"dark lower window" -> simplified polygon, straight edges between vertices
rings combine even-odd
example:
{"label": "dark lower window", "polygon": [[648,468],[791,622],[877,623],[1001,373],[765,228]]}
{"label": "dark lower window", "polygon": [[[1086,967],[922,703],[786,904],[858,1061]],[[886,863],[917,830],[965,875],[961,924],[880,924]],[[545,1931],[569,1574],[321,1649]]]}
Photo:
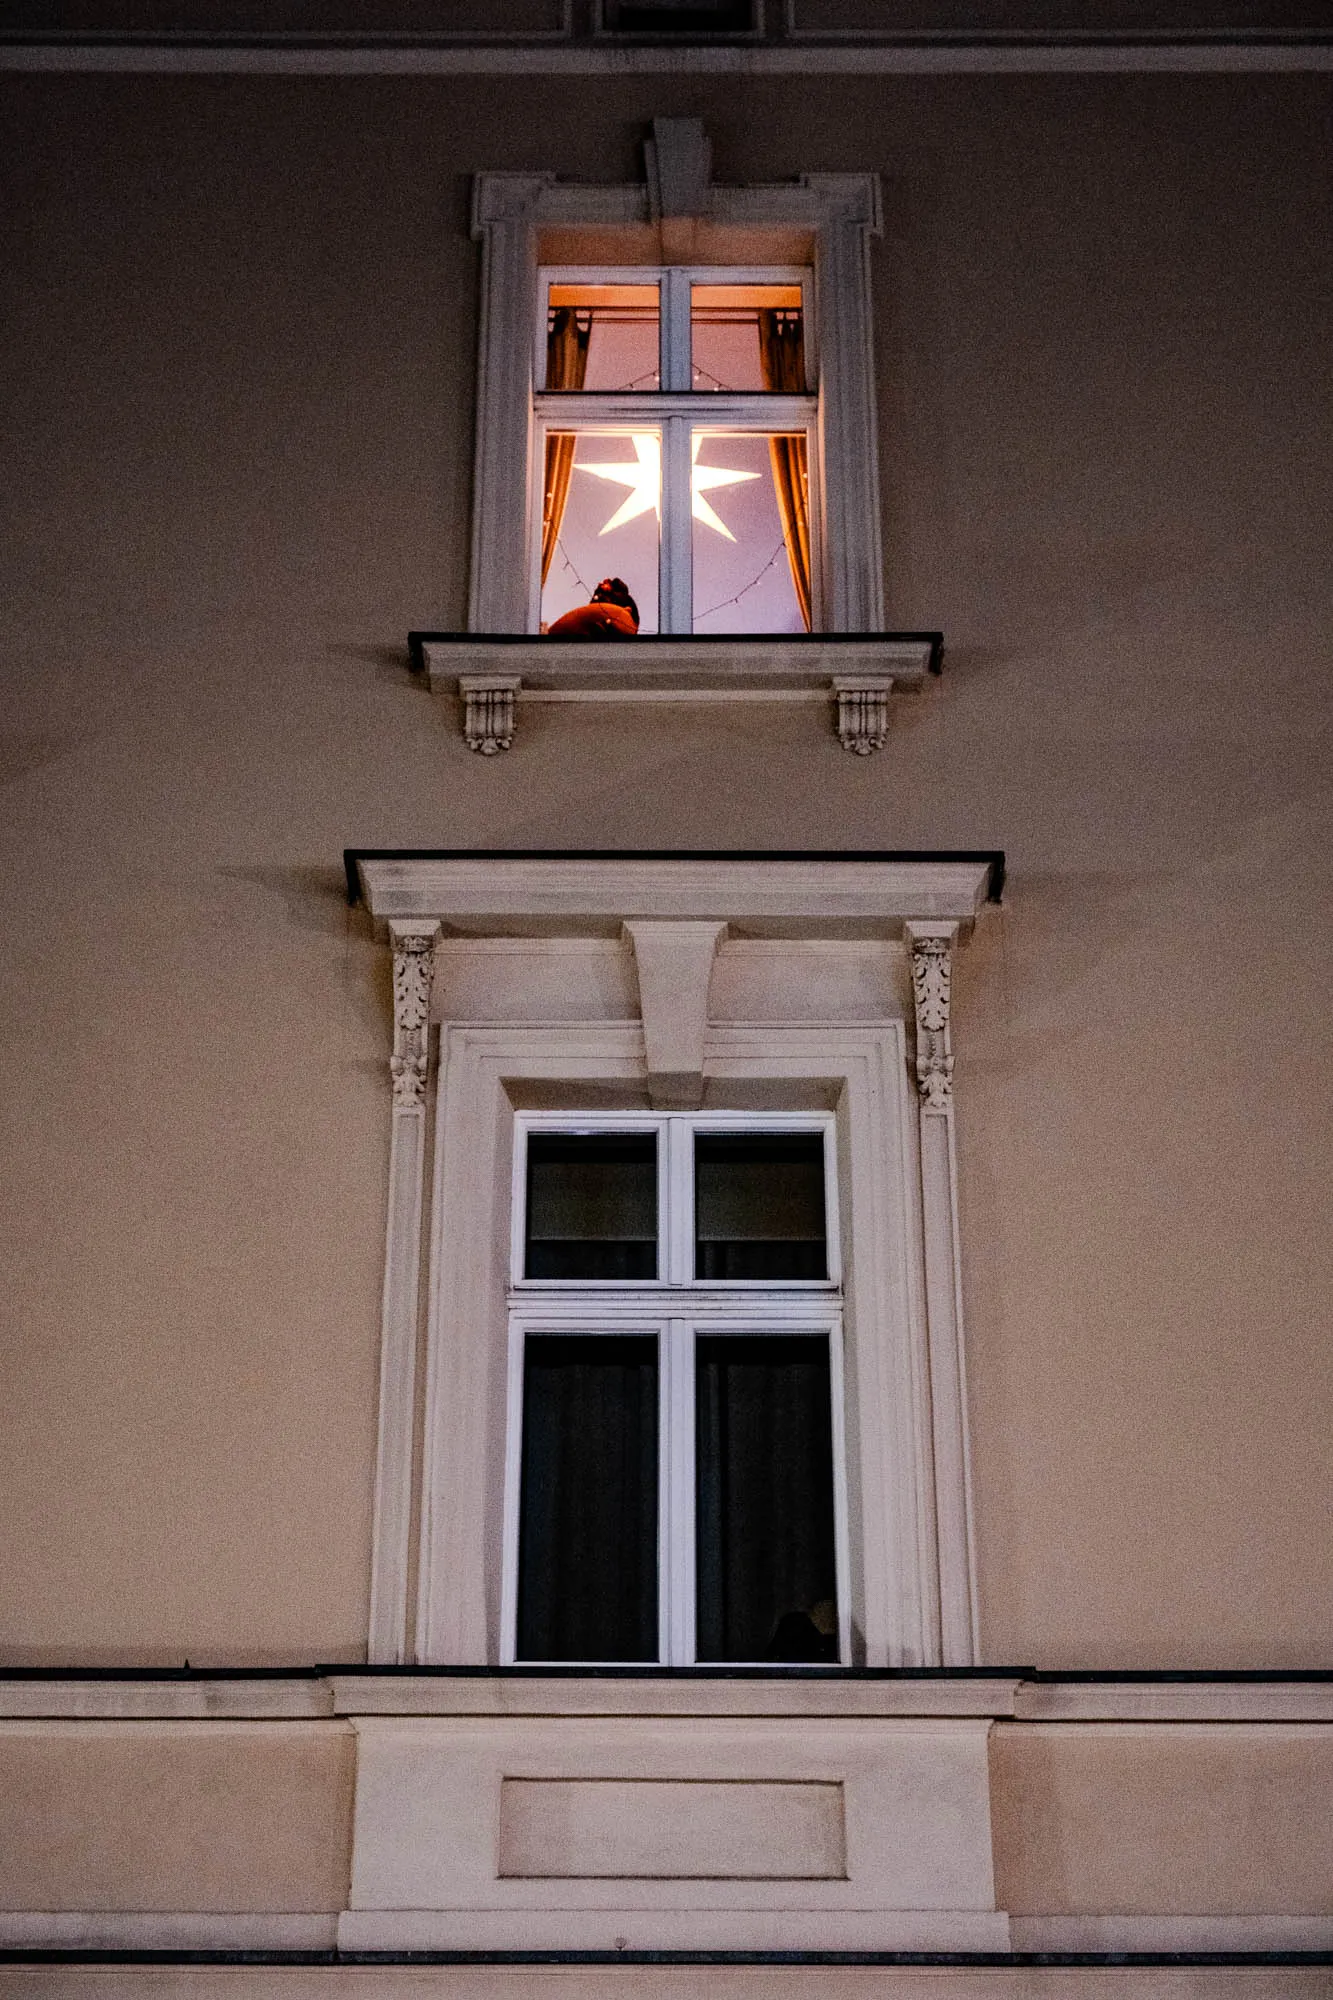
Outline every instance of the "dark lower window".
{"label": "dark lower window", "polygon": [[658,1659],[658,1344],[655,1336],[597,1336],[532,1334],[525,1343],[517,1634],[520,1660],[648,1662]]}
{"label": "dark lower window", "polygon": [[826,1336],[699,1336],[696,1346],[696,1538],[697,1658],[702,1661],[836,1661],[838,1657],[829,1345]]}

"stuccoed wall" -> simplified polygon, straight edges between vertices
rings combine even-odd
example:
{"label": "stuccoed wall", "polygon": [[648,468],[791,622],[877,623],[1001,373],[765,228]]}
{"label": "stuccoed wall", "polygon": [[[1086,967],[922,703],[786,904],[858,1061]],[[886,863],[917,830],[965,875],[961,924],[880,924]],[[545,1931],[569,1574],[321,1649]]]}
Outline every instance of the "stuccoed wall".
{"label": "stuccoed wall", "polygon": [[[1005,847],[1011,892],[960,960],[958,1093],[984,1641],[988,1658],[1056,1665],[1302,1665],[1326,1659],[1331,1632],[1328,1050],[1327,816],[1327,84],[1315,77],[516,81],[54,78],[5,81],[6,384],[3,974],[4,1472],[0,1648],[9,1662],[354,1660],[365,1639],[387,1117],[388,968],[339,877],[344,845]],[[639,137],[653,114],[703,116],[723,180],[878,169],[889,223],[875,265],[889,623],[946,631],[946,678],[896,713],[885,753],[854,761],[806,714],[534,711],[509,756],[482,762],[404,667],[406,630],[463,622],[477,274],[466,222],[469,175],[483,166],[637,178]]]}

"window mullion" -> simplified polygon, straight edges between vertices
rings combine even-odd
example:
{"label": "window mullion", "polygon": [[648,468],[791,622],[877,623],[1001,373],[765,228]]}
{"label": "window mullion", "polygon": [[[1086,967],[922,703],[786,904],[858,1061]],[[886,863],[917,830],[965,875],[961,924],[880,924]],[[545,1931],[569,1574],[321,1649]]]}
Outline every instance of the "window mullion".
{"label": "window mullion", "polygon": [[662,1337],[661,1568],[659,1591],[663,1656],[666,1664],[676,1666],[693,1664],[695,1651],[694,1396],[693,1329],[687,1321],[672,1318],[664,1328]]}
{"label": "window mullion", "polygon": [[692,385],[691,293],[690,272],[678,267],[663,269],[659,296],[661,337],[660,370],[662,390],[666,392],[690,391]]}
{"label": "window mullion", "polygon": [[692,626],[691,466],[691,426],[688,418],[671,414],[663,420],[661,521],[660,624],[663,633],[690,633]]}
{"label": "window mullion", "polygon": [[693,1237],[693,1127],[687,1120],[672,1116],[666,1120],[664,1128],[664,1168],[667,1196],[665,1251],[662,1267],[666,1279],[673,1285],[689,1284],[694,1276]]}

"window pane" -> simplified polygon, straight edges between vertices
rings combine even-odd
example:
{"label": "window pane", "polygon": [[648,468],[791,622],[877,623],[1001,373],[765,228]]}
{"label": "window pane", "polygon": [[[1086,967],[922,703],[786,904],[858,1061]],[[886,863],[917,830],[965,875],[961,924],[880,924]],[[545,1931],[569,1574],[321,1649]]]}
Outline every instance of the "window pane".
{"label": "window pane", "polygon": [[806,435],[695,430],[693,441],[692,531],[694,631],[703,633],[798,633],[810,628],[810,539]]}
{"label": "window pane", "polygon": [[651,1661],[657,1658],[658,1369],[655,1337],[530,1335],[525,1344],[517,1637],[517,1657],[530,1660]]}
{"label": "window pane", "polygon": [[701,1336],[696,1343],[697,1654],[699,1660],[836,1662],[838,1657],[831,1412],[827,1336]]}
{"label": "window pane", "polygon": [[544,465],[541,621],[543,631],[569,610],[588,604],[599,581],[611,575],[623,579],[638,608],[641,633],[657,631],[661,454],[660,432],[655,431],[547,433]]}
{"label": "window pane", "polygon": [[691,294],[692,386],[698,391],[763,391],[806,393],[801,286],[797,285],[692,285]]}
{"label": "window pane", "polygon": [[823,1138],[819,1133],[698,1134],[695,1141],[696,1278],[716,1280],[818,1280],[828,1276],[826,1236]]}
{"label": "window pane", "polygon": [[550,391],[652,391],[659,388],[659,287],[653,284],[606,285],[586,284],[551,285],[548,296],[546,389]]}
{"label": "window pane", "polygon": [[530,1133],[527,1144],[527,1185],[525,1277],[543,1279],[645,1280],[657,1276],[657,1184],[656,1139],[654,1134],[589,1135]]}

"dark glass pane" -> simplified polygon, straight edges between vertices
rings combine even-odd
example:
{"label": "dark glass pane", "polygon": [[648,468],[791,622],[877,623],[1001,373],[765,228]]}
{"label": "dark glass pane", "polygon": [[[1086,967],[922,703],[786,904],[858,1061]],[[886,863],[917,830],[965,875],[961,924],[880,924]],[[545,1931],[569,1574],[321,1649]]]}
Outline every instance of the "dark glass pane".
{"label": "dark glass pane", "polygon": [[827,1277],[823,1138],[819,1133],[699,1134],[695,1140],[696,1277],[714,1280],[815,1280]]}
{"label": "dark glass pane", "polygon": [[525,1277],[547,1279],[642,1280],[657,1276],[657,1192],[655,1134],[585,1135],[532,1133],[528,1137]]}
{"label": "dark glass pane", "polygon": [[828,1340],[822,1336],[700,1336],[696,1346],[697,1653],[700,1661],[838,1661],[831,1413]]}
{"label": "dark glass pane", "polygon": [[517,1637],[517,1657],[525,1660],[628,1662],[657,1660],[658,1367],[655,1337],[530,1335],[525,1346]]}

